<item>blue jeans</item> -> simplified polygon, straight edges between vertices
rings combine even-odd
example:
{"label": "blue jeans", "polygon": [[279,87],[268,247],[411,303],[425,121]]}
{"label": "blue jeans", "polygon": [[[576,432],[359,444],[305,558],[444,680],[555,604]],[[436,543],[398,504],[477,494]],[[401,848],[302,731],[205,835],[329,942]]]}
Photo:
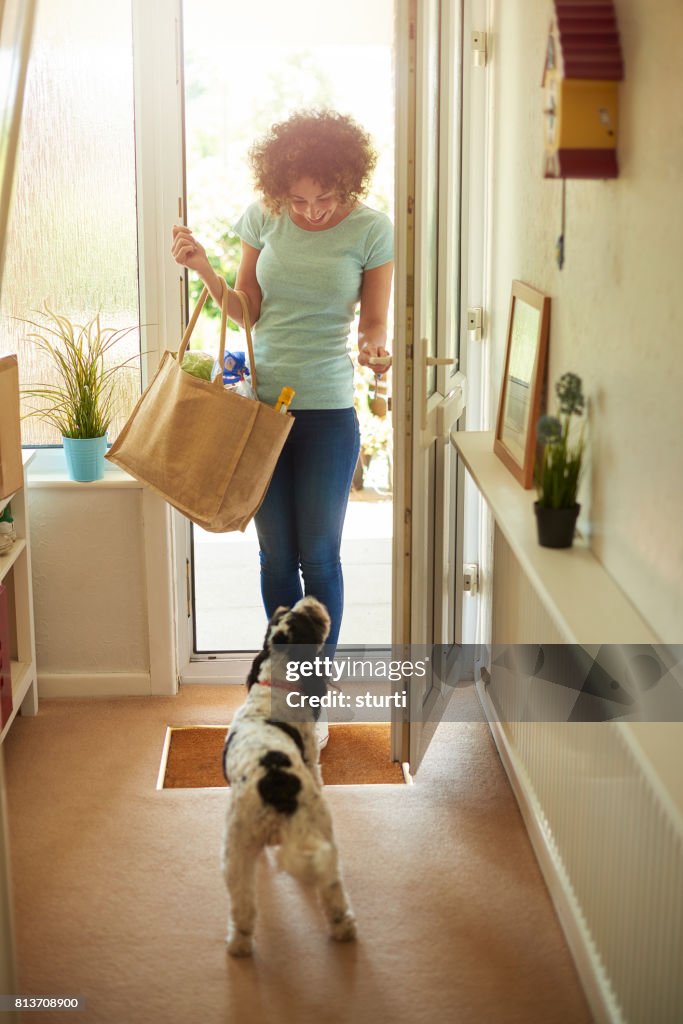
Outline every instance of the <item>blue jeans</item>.
{"label": "blue jeans", "polygon": [[294,424],[278,461],[265,498],[254,519],[260,546],[261,590],[266,613],[270,617],[279,605],[293,606],[304,594],[316,597],[327,607],[331,621],[327,654],[336,647],[343,611],[343,580],[340,556],[342,531],[352,479],[359,452],[360,441],[357,417],[354,408],[324,410],[302,410],[294,412]]}

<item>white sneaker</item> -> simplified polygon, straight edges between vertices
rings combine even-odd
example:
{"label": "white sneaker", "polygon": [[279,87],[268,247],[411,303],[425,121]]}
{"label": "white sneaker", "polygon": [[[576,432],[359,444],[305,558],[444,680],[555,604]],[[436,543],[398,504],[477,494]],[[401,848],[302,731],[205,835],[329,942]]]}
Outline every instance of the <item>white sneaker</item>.
{"label": "white sneaker", "polygon": [[318,745],[318,749],[321,750],[327,745],[329,738],[329,724],[326,712],[323,708],[320,718],[315,724],[315,733]]}

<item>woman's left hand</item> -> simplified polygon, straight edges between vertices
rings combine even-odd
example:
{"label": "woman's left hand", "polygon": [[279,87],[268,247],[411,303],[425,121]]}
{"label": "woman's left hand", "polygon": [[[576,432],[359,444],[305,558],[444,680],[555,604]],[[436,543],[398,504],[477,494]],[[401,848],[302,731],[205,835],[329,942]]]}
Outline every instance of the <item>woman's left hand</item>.
{"label": "woman's left hand", "polygon": [[[367,342],[362,344],[359,349],[358,361],[359,365],[366,366],[370,368],[376,375],[381,375],[387,372],[391,366],[391,356],[388,350],[381,345]],[[388,357],[386,362],[381,361],[382,357]],[[375,359],[380,360],[379,362],[370,362]]]}

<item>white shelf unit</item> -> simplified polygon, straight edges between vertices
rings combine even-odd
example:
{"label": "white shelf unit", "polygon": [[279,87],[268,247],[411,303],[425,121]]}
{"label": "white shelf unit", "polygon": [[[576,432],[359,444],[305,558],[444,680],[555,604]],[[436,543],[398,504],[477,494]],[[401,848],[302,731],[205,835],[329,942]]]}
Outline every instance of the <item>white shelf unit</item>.
{"label": "white shelf unit", "polygon": [[9,625],[11,657],[12,710],[0,733],[0,743],[4,739],[17,713],[31,716],[37,713],[38,703],[32,587],[28,504],[26,482],[26,470],[35,452],[25,452],[23,456],[24,474],[24,487],[13,494],[0,500],[0,512],[10,503],[17,537],[11,549],[4,555],[0,555],[0,583],[8,590],[9,604]]}

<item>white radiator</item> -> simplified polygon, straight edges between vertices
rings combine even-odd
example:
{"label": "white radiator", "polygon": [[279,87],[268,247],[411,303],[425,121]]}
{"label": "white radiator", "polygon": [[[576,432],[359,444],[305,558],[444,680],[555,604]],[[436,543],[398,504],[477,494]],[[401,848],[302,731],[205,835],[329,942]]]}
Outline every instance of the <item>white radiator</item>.
{"label": "white radiator", "polygon": [[[529,701],[528,687],[510,685],[509,674],[497,689],[495,665],[487,687],[479,686],[499,749],[517,796],[542,869],[560,917],[596,1019],[623,1024],[680,1024],[683,1019],[683,822],[676,805],[667,800],[626,723],[519,722]],[[492,643],[563,643],[563,639],[499,530],[495,529]]]}

